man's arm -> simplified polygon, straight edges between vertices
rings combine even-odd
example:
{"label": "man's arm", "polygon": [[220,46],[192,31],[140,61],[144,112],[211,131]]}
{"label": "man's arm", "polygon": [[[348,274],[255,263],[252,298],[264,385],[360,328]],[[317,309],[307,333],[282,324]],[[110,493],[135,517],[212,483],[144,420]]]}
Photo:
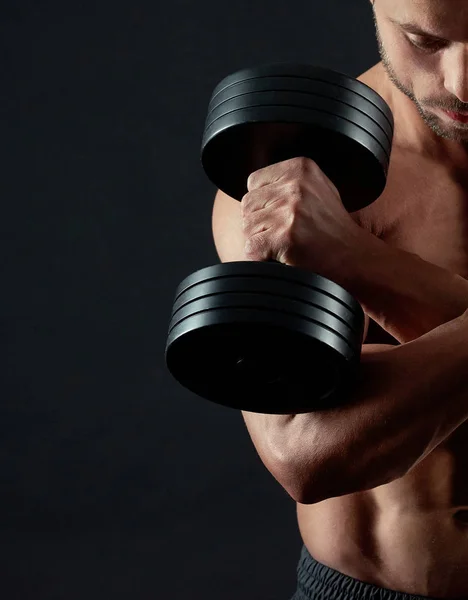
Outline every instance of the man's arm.
{"label": "man's arm", "polygon": [[417,255],[389,245],[363,228],[361,242],[343,263],[347,268],[328,277],[346,289],[359,301],[365,312],[385,330],[402,343],[414,340],[442,324],[452,320],[464,313],[468,308],[468,281],[460,276],[424,260]]}
{"label": "man's arm", "polygon": [[[328,411],[278,417],[276,421],[276,439],[273,445],[283,457],[285,473],[289,470],[292,496],[300,503],[313,504],[327,498],[345,495],[377,487],[404,476],[424,459],[458,427],[468,419],[468,312],[463,315],[406,344],[381,351],[377,346],[364,346],[357,382],[342,406]],[[317,465],[315,454],[319,443],[321,447],[321,464]]]}
{"label": "man's arm", "polygon": [[[401,343],[411,341],[464,313],[468,308],[468,281],[460,276],[424,260],[417,255],[389,245],[363,228],[360,242],[354,246],[351,253],[337,264],[347,267],[334,273],[322,274],[345,288],[359,301],[366,314]],[[217,227],[223,228],[223,261],[242,260],[245,241],[240,230],[240,203],[218,191],[213,217],[217,220]],[[230,221],[224,228],[223,220]]]}
{"label": "man's arm", "polygon": [[[250,436],[264,464],[288,493],[298,502],[314,503],[329,497],[344,495],[360,489],[371,489],[402,476],[419,462],[468,418],[468,346],[465,342],[468,336],[464,308],[464,288],[454,276],[452,287],[441,294],[436,285],[427,284],[428,293],[435,300],[431,310],[439,315],[440,323],[426,329],[425,320],[419,323],[418,339],[398,347],[363,345],[358,383],[342,408],[300,415],[270,415],[242,412]],[[218,191],[213,212],[213,233],[218,254],[223,262],[245,260],[240,203]],[[394,283],[398,291],[392,298],[401,298],[405,291],[396,273],[381,279]],[[442,278],[452,276],[438,267],[425,263],[430,270]],[[406,253],[393,253],[390,247],[387,260],[392,261]],[[359,277],[366,282],[363,261]],[[377,280],[386,265],[381,265],[376,274]],[[388,312],[393,308],[382,298]],[[388,268],[394,268],[396,262],[387,262]],[[414,329],[414,324],[408,320],[406,327]],[[372,303],[376,314],[379,306]],[[372,280],[365,284],[371,289]],[[412,294],[418,298],[416,288]]]}

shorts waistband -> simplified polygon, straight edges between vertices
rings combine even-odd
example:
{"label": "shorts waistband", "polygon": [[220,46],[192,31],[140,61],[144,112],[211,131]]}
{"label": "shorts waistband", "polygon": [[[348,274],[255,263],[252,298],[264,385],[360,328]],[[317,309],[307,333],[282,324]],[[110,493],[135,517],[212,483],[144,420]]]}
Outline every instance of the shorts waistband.
{"label": "shorts waistband", "polygon": [[305,544],[302,548],[299,563],[297,569],[297,591],[292,600],[314,600],[323,598],[339,600],[441,600],[424,596],[410,594],[379,587],[353,578],[320,563],[311,556]]}

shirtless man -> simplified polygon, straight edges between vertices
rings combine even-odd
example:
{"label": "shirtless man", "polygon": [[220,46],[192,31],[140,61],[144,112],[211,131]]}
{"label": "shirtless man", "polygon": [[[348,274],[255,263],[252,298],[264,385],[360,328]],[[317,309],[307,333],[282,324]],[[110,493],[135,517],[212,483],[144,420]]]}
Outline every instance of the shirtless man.
{"label": "shirtless man", "polygon": [[376,0],[372,3],[381,61],[358,79],[376,90],[389,104],[395,118],[395,134],[387,186],[381,197],[369,207],[350,215],[343,209],[335,188],[312,160],[295,159],[259,170],[249,178],[248,191],[241,204],[218,190],[213,211],[213,235],[222,262],[273,259],[323,275],[345,287],[359,300],[366,314],[366,337],[363,345],[359,381],[352,397],[339,409],[301,415],[264,415],[242,412],[256,450],[269,471],[297,503],[298,524],[304,544],[298,570],[298,590],[293,598],[354,598],[407,599],[414,596],[429,598],[468,598],[468,115],[468,0]]}

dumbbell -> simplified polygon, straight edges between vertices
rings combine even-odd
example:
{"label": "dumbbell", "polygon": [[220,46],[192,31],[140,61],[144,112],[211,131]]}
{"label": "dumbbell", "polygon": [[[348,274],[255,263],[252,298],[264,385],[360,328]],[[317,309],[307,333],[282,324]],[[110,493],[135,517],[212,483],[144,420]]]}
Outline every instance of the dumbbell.
{"label": "dumbbell", "polygon": [[[273,262],[238,261],[204,268],[186,277],[176,289],[165,352],[166,365],[173,377],[184,387],[200,397],[230,408],[265,414],[297,414],[328,409],[347,402],[358,372],[364,331],[364,313],[358,301],[340,285],[310,271]],[[385,188],[393,138],[394,123],[391,109],[374,90],[349,76],[317,66],[285,63],[244,69],[225,78],[215,87],[210,100],[202,142],[201,161],[206,174],[213,184],[228,195],[240,201],[247,192],[247,181],[250,174],[264,167],[299,156],[313,159],[336,187],[347,210],[353,212],[369,205],[379,197]]]}

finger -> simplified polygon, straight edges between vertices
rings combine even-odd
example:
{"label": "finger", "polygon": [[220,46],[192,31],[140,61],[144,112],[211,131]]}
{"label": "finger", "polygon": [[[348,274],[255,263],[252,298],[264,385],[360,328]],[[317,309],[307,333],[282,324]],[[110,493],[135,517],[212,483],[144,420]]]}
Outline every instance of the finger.
{"label": "finger", "polygon": [[277,184],[269,184],[259,189],[257,189],[247,193],[242,199],[241,204],[242,216],[248,215],[267,208],[281,200],[283,200],[285,195],[284,190],[279,189]]}
{"label": "finger", "polygon": [[242,217],[242,224],[244,235],[247,237],[252,236],[264,231],[271,229],[279,218],[271,214],[271,212],[264,209],[259,210]]}
{"label": "finger", "polygon": [[278,182],[285,174],[289,172],[297,159],[288,160],[273,164],[256,171],[250,175],[247,181],[247,188],[249,192],[252,191],[257,190],[265,186]]}
{"label": "finger", "polygon": [[249,175],[247,182],[247,188],[249,193],[250,193],[259,189],[262,187],[272,183],[274,175],[274,164],[269,166],[261,169],[254,172]]}
{"label": "finger", "polygon": [[267,261],[271,259],[272,255],[271,241],[265,233],[261,232],[248,238],[245,243],[244,252],[248,259],[254,261]]}

